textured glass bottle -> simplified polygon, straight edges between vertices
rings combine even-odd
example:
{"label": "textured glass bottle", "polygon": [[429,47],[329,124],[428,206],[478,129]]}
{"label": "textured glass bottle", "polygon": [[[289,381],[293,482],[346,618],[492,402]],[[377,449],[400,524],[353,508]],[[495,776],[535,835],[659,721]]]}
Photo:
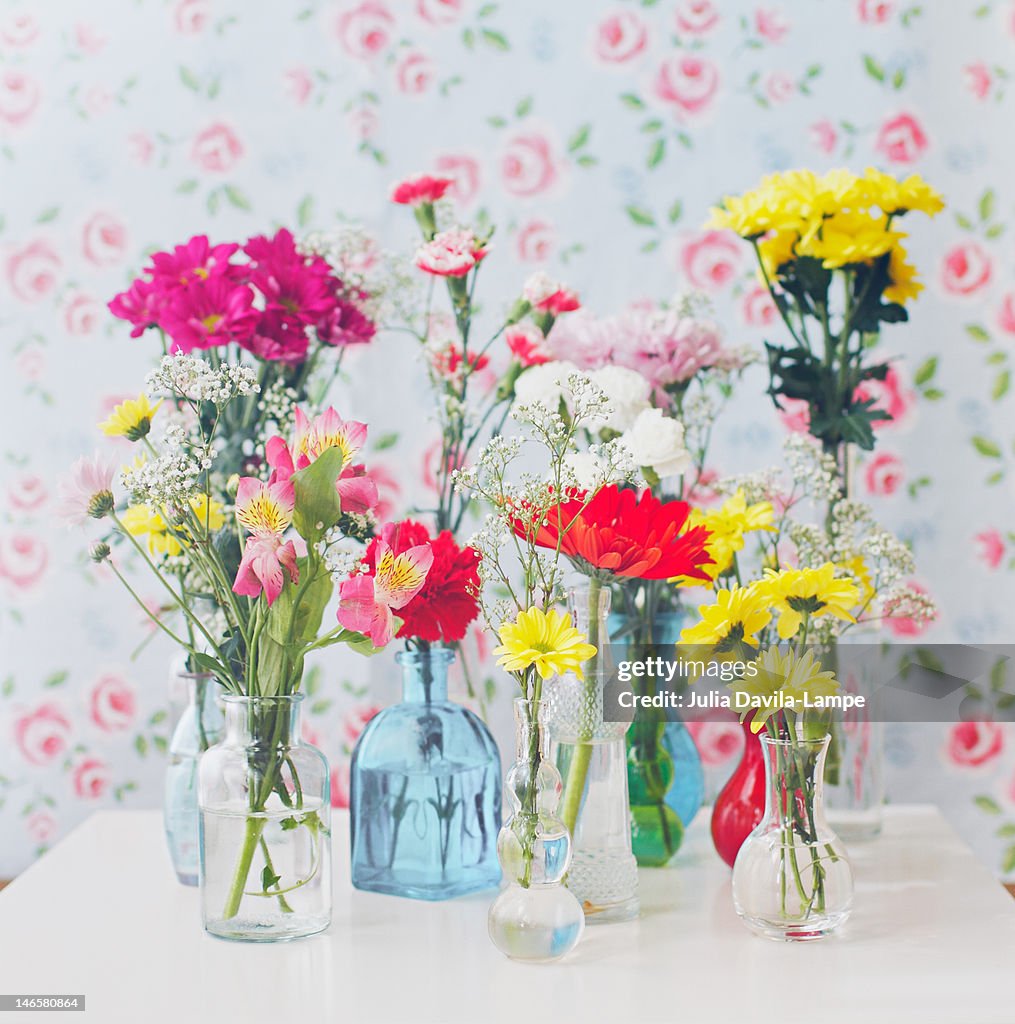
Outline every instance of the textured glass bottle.
{"label": "textured glass bottle", "polygon": [[573,862],[566,882],[583,907],[589,924],[627,920],[638,915],[637,863],[632,852],[626,745],[627,723],[608,723],[603,720],[603,688],[610,674],[607,622],[611,594],[594,578],[584,585],[571,589],[568,598],[574,624],[600,651],[584,668],[584,681],[572,673],[554,680],[549,691],[549,728],[551,755],[565,784],[560,816],[573,839]]}
{"label": "textured glass bottle", "polygon": [[488,933],[499,950],[512,959],[533,962],[549,962],[563,957],[578,943],[585,925],[585,916],[576,898],[562,883],[571,863],[571,837],[557,813],[562,791],[561,775],[546,757],[543,724],[545,703],[519,698],[514,701],[516,728],[516,760],[506,776],[506,793],[510,815],[498,834],[497,851],[508,885],[495,900],[488,915]]}
{"label": "textured glass bottle", "polygon": [[317,748],[302,741],[300,726],[301,694],[272,697],[224,696],[226,723],[225,739],[202,755],[199,765],[200,849],[201,904],[205,929],[218,937],[249,941],[277,941],[311,935],[327,929],[331,919],[330,795],[328,762]]}
{"label": "textured glass bottle", "polygon": [[854,887],[851,866],[843,844],[826,822],[823,792],[823,774],[829,736],[816,740],[784,740],[762,735],[761,743],[765,758],[767,791],[764,817],[740,848],[733,869],[732,886],[735,909],[747,926],[765,937],[788,941],[805,941],[825,937],[843,924],[851,911]]}
{"label": "textured glass bottle", "polygon": [[[692,737],[677,711],[643,707],[637,709],[626,738],[628,782],[632,820],[632,846],[639,865],[662,866],[671,860],[679,848],[686,828],[702,805],[704,794],[704,774],[701,759]],[[671,657],[685,618],[682,612],[654,615],[650,620],[637,615],[612,614],[609,620],[612,642],[625,649],[627,658]],[[643,677],[631,681],[637,692],[654,695],[657,680]]]}
{"label": "textured glass bottle", "polygon": [[360,889],[429,900],[441,900],[498,886],[501,875],[496,855],[496,837],[501,818],[501,768],[497,747],[484,723],[470,711],[447,698],[447,673],[455,654],[444,647],[419,651],[403,651],[395,656],[403,671],[403,701],[376,714],[361,734],[352,758],[350,789],[351,853],[352,884]]}
{"label": "textured glass bottle", "polygon": [[199,861],[198,761],[203,752],[221,739],[223,731],[223,715],[218,702],[219,686],[210,674],[179,673],[186,680],[189,699],[177,722],[170,742],[164,792],[164,824],[168,846],[174,869],[181,884],[198,885]]}

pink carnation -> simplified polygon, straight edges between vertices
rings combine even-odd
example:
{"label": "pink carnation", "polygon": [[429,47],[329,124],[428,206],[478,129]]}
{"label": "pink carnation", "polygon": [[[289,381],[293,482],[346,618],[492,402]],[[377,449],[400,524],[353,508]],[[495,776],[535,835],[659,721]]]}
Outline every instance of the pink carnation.
{"label": "pink carnation", "polygon": [[512,326],[505,331],[505,340],[508,348],[516,361],[525,368],[549,362],[552,358],[545,345],[542,333],[533,324],[521,323]]}
{"label": "pink carnation", "polygon": [[454,179],[447,177],[435,176],[427,174],[418,174],[409,177],[395,184],[392,189],[390,198],[394,203],[414,206],[426,203],[432,203],[442,198],[450,187],[454,184]]}
{"label": "pink carnation", "polygon": [[555,317],[563,313],[578,310],[581,304],[576,293],[550,278],[547,274],[540,272],[531,276],[523,285],[523,297],[537,311],[549,313]]}
{"label": "pink carnation", "polygon": [[435,276],[454,277],[462,277],[469,273],[485,256],[487,251],[471,230],[459,229],[438,233],[430,242],[426,243],[417,250],[414,264],[420,269]]}

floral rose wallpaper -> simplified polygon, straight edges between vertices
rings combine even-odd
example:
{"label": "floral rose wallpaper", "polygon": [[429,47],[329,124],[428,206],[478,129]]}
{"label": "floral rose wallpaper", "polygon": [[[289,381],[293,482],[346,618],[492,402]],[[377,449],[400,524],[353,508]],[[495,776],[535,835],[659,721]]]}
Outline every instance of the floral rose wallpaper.
{"label": "floral rose wallpaper", "polygon": [[[286,226],[300,233],[358,221],[387,248],[408,248],[412,228],[386,198],[392,180],[426,168],[454,177],[456,199],[471,215],[485,209],[498,224],[491,294],[513,295],[524,276],[543,267],[579,291],[584,305],[603,314],[689,287],[709,294],[730,342],[760,345],[781,327],[740,240],[700,226],[720,195],[749,187],[762,173],[797,166],[918,171],[947,197],[946,214],[911,226],[910,250],[926,285],[910,324],[886,329],[885,345],[899,359],[874,398],[893,415],[859,472],[860,490],[887,524],[915,546],[923,586],[942,609],[927,635],[939,641],[1003,643],[1015,624],[1015,405],[1011,376],[1015,348],[1014,153],[1010,139],[1015,61],[1015,4],[1008,0],[919,3],[896,0],[558,0],[298,0],[283,5],[227,0],[52,0],[45,4],[11,1],[0,11],[0,317],[4,342],[0,594],[0,878],[15,874],[95,808],[158,806],[170,718],[167,699],[171,653],[121,593],[86,564],[81,538],[56,525],[57,482],[74,459],[95,447],[97,421],[140,382],[156,356],[150,337],[132,341],[104,304],[132,278],[146,253],[202,232],[222,241]],[[888,727],[889,798],[936,801],[994,871],[1015,878],[1015,725],[984,723]],[[431,428],[413,350],[401,336],[383,333],[348,361],[334,401],[345,414],[369,421],[390,509],[404,510],[426,495],[433,454]],[[349,752],[369,715],[396,693],[391,655],[364,662],[334,654],[319,661],[311,689],[311,730],[334,764],[334,800],[346,800]],[[777,414],[764,395],[764,371],[755,369],[716,429],[715,473],[738,472],[777,458],[782,435],[802,426],[798,409]],[[739,728],[708,723],[695,734],[714,786],[737,757]],[[503,719],[504,692],[491,696],[493,719]]]}

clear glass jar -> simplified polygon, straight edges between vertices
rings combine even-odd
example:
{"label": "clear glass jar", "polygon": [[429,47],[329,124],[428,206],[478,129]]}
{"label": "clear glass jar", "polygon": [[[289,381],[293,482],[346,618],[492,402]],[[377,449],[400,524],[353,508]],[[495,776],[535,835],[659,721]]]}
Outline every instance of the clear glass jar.
{"label": "clear glass jar", "polygon": [[198,885],[199,859],[198,763],[201,754],[222,738],[224,721],[219,699],[219,687],[212,674],[182,673],[187,683],[188,701],[176,724],[169,746],[163,802],[165,832],[171,860],[178,879],[182,884],[194,886]]}
{"label": "clear glass jar", "polygon": [[734,906],[747,927],[766,937],[788,941],[803,941],[821,938],[835,931],[848,919],[852,906],[854,887],[852,869],[844,845],[826,821],[823,791],[823,774],[829,739],[778,739],[765,735],[760,738],[766,766],[766,805],[763,819],[742,845],[734,863],[732,883]]}
{"label": "clear glass jar", "polygon": [[448,671],[455,654],[445,647],[400,652],[395,656],[403,672],[403,701],[378,713],[365,728],[352,755],[350,793],[351,865],[352,884],[359,889],[437,901],[498,886],[501,876],[496,851],[496,838],[501,820],[501,768],[498,748],[484,723],[470,711],[447,698]]}
{"label": "clear glass jar", "polygon": [[302,693],[288,696],[265,697],[225,696],[225,735],[222,742],[209,749],[199,762],[200,850],[200,878],[202,913],[206,930],[219,937],[247,941],[279,941],[323,932],[330,925],[332,902],[329,769],[323,753],[301,739],[300,714]]}
{"label": "clear glass jar", "polygon": [[571,673],[554,680],[548,689],[550,753],[565,784],[560,816],[573,839],[573,859],[566,883],[583,907],[588,923],[607,923],[635,918],[639,911],[637,863],[632,850],[627,764],[626,734],[630,723],[608,723],[603,720],[603,690],[610,673],[606,625],[611,592],[594,579],[569,591],[568,599],[574,624],[600,651],[583,668],[583,680]]}
{"label": "clear glass jar", "polygon": [[488,917],[488,932],[496,947],[509,958],[530,962],[550,962],[561,958],[577,945],[585,926],[585,916],[575,896],[562,884],[571,864],[571,837],[557,814],[562,792],[561,777],[546,755],[544,731],[545,702],[519,698],[514,701],[516,729],[516,760],[506,775],[505,789],[510,815],[498,834],[497,852],[507,885],[492,905]]}

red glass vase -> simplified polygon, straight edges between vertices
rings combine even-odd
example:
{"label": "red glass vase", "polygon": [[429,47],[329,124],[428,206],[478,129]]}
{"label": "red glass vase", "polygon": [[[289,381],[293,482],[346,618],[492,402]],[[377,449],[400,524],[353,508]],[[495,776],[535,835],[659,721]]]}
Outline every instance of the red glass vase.
{"label": "red glass vase", "polygon": [[760,739],[752,732],[749,720],[741,724],[746,741],[742,759],[715,801],[711,821],[711,832],[716,851],[731,868],[742,845],[747,837],[763,817],[766,797],[766,781],[764,760]]}

